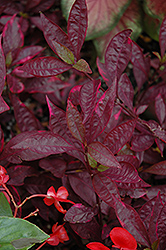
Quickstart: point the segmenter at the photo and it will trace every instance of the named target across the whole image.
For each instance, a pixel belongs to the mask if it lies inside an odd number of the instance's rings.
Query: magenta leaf
[[[80,90],[80,102],[81,108],[84,114],[84,116],[83,123],[84,123],[91,117],[92,113],[94,110],[96,103],[98,91],[100,87],[101,83],[101,81],[99,80],[92,80],[94,81],[89,81],[84,84],[83,85]]]
[[[118,95],[121,100],[126,106],[132,110],[133,109],[133,105],[134,91],[133,87],[126,73],[124,73],[120,78],[119,82],[118,83]]]
[[[3,38],[3,50],[6,57],[9,52],[12,53],[12,59],[14,59],[16,55],[15,53],[16,49],[21,48],[19,47],[23,46],[24,41],[24,37],[19,25],[17,21],[16,15],[14,15],[7,23],[5,26],[2,34]]]
[[[132,150],[140,152],[140,151],[144,151],[151,147],[153,145],[154,141],[154,137],[150,135],[146,134],[137,134],[133,135],[131,142],[131,148]]]
[[[101,164],[108,167],[119,168],[121,169],[121,167],[120,165],[110,150],[105,146],[102,143],[98,142],[93,142],[89,145],[88,146],[88,152],[93,159],[94,159]]]
[[[21,83],[20,79],[10,74],[8,74],[7,77],[7,81],[9,88],[12,93],[20,93],[24,90],[24,86],[22,82]]]
[[[129,37],[131,34],[131,30],[129,29],[123,30],[125,31],[120,32],[112,38],[106,50],[105,55],[105,63],[110,80],[112,83],[114,80],[116,76],[118,80],[125,69],[130,59],[131,54],[132,44],[131,40]]]
[[[43,32],[46,40],[51,49],[58,55],[56,46],[55,46],[56,44],[52,42],[56,42],[63,45],[68,48],[71,52],[74,52],[72,47],[69,41],[69,38],[67,34],[56,24],[46,17],[45,16],[45,15],[41,13],[41,17],[43,28]]]
[[[83,205],[79,203],[74,205],[67,211],[67,213],[65,215],[64,220],[74,224],[77,223],[86,223],[92,220],[92,219],[95,215],[94,211],[90,207],[86,207]]]
[[[79,60],[80,55],[80,51],[84,42],[86,34],[87,26],[87,9],[85,0],[76,0],[71,8],[68,20],[68,24],[67,29],[70,42],[72,44],[75,56],[76,56],[77,60]]]
[[[117,84],[116,79],[114,82],[105,92],[100,98],[97,103],[95,107],[95,109],[89,121],[90,125],[88,132],[88,135],[90,142],[94,141],[94,139],[99,135],[99,133],[100,135],[107,125],[111,116],[114,105],[114,102],[116,94],[116,86]]]
[[[2,97],[1,95],[0,97],[0,114],[10,109],[9,107]]]
[[[123,162],[120,162],[121,169],[119,168],[110,168],[102,173],[104,175],[108,177],[112,180],[123,183],[136,183],[140,181],[140,178],[137,172],[137,171],[131,163],[126,162],[122,161]]]
[[[21,131],[21,132],[30,131],[38,130],[43,129],[43,128],[39,121],[35,116],[28,108],[25,104],[21,102],[17,96],[13,95],[11,95],[10,97],[13,105],[15,117],[18,126]]]
[[[1,44],[1,37],[3,36],[0,36],[0,94],[2,93],[4,88],[6,75],[6,72],[5,59],[3,51]]]
[[[114,207],[114,195],[118,198],[120,198],[119,192],[117,187],[115,183],[109,178],[100,173],[95,175],[94,175],[92,180],[93,186],[96,192],[101,199],[109,205],[109,206]]]
[[[67,124],[70,131],[73,136],[81,142],[84,143],[85,141],[85,129],[83,124],[81,115],[75,106],[68,100],[68,102],[66,114]]]
[[[75,174],[70,174],[68,178],[69,178],[69,181],[72,188],[75,193],[91,206],[93,207],[96,203],[96,195],[94,189],[92,185],[92,182],[90,174],[84,171],[83,172],[79,172]]]
[[[162,161],[160,162],[159,162],[144,170],[144,172],[150,173],[153,174],[162,175],[166,175],[166,161]]]
[[[150,247],[151,245],[151,243],[146,229],[140,217],[134,208],[129,205],[122,202],[118,199],[116,197],[114,198],[115,204],[115,209],[118,219],[122,226],[123,227],[126,229],[133,235],[137,242],[145,246]]]
[[[160,49],[161,53],[161,57],[162,59],[165,53],[166,47],[166,17],[165,17],[162,22],[161,26],[160,26],[159,41]]]
[[[160,123],[161,124],[163,123],[166,115],[166,105],[164,100],[162,96],[161,95],[160,93],[155,99],[155,112],[157,116]]]
[[[40,57],[26,62],[23,66],[19,67],[19,69],[31,74],[35,76],[42,77],[55,76],[64,72],[70,69],[71,67],[71,66],[64,62],[54,57]]]
[[[134,120],[130,120],[121,124],[117,126],[109,133],[107,135],[104,140],[103,144],[107,146],[111,151],[114,154],[118,153],[123,146],[129,141],[133,133],[137,121],[135,118]]]
[[[135,78],[137,82],[138,88],[140,90],[142,86],[148,78],[148,70],[150,69],[149,66],[148,66],[142,51],[140,47],[133,41],[132,42],[132,50],[131,61],[133,65],[133,71]]]
[[[0,125],[0,154],[2,152],[4,145],[4,134],[2,129]]]
[[[160,250],[164,250],[165,248],[166,237],[166,233],[164,227],[165,229],[165,225],[166,211],[166,202],[165,202],[162,209],[161,209],[157,222],[157,230],[158,238],[160,239],[159,248]]]

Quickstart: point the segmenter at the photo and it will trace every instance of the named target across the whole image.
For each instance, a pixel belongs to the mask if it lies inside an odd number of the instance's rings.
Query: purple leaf
[[[1,44],[1,37],[3,36],[0,36],[0,94],[2,93],[4,88],[6,75],[6,70],[5,59]]]
[[[73,205],[67,212],[65,215],[64,220],[70,223],[74,223],[72,224],[79,223],[86,223],[92,220],[92,219],[95,215],[95,214],[92,209],[93,208],[87,207],[86,207],[83,205],[78,203],[78,204]]]
[[[157,230],[158,238],[160,239],[159,248],[160,250],[164,250],[165,249],[166,235],[165,227],[166,227],[165,221],[166,215],[166,202],[165,202],[163,207],[160,212],[157,222]]]
[[[71,66],[64,62],[54,57],[50,57],[40,57],[27,62],[23,65],[24,66],[19,67],[19,69],[31,74],[38,77],[42,77],[55,76],[64,72],[70,69],[71,67]]]
[[[88,146],[88,152],[93,159],[94,159],[101,164],[108,167],[119,168],[121,169],[121,167],[120,165],[110,150],[105,146],[102,143],[98,142],[93,142],[89,145]]]
[[[154,137],[150,135],[144,134],[136,134],[134,135],[133,136],[131,142],[131,150],[138,151],[136,152],[144,151],[151,147],[153,145],[154,141]]]
[[[57,51],[56,50],[55,44],[53,43],[54,41],[63,45],[73,52],[74,52],[72,47],[70,43],[68,35],[56,24],[46,17],[41,12],[41,17],[43,28],[43,32],[46,40],[51,49],[58,55]]]
[[[106,50],[105,55],[105,64],[107,69],[108,75],[109,73],[110,81],[113,82],[114,80],[116,76],[118,80],[125,69],[130,59],[131,53],[131,39],[128,37],[130,36],[132,31],[129,29],[123,30],[125,31],[120,32],[112,38]]]
[[[157,122],[153,120],[150,120],[146,122],[148,126],[148,127],[150,130],[154,135],[155,136],[165,143],[166,143],[166,130],[163,129]]]
[[[38,175],[38,172],[33,167],[24,165],[19,165],[15,166],[12,166],[7,169],[7,171],[9,175],[10,178],[8,182],[8,185],[20,186],[24,184],[24,180],[27,176],[28,177],[35,175]]]
[[[1,95],[0,98],[0,114],[10,109],[8,105],[6,103],[2,97]]]
[[[69,99],[68,101],[66,114],[67,124],[69,129],[72,135],[81,142],[84,143],[85,141],[85,129],[83,124],[81,115],[77,109],[71,102]]]
[[[67,166],[67,164],[63,159],[52,156],[49,158],[40,160],[39,165],[41,168],[47,171],[50,171],[54,176],[58,178],[62,178],[66,170]]]
[[[88,132],[87,139],[88,137],[90,142],[94,141],[95,138],[101,134],[107,125],[111,116],[114,105],[114,102],[116,94],[116,83],[117,85],[116,79],[114,82],[105,92],[100,98],[97,103],[94,111],[89,122],[90,122],[90,126]]]
[[[34,8],[30,11],[33,11],[33,13],[37,13],[37,14],[41,11],[45,11],[51,7],[55,2],[54,0],[50,0],[44,1],[43,0],[41,1],[40,2],[37,6],[33,7]]]
[[[16,58],[15,57],[15,50],[23,46],[24,41],[24,37],[19,25],[17,21],[16,14],[6,23],[6,24],[4,28],[2,36],[3,36],[3,48],[5,56],[10,52],[12,53],[12,59]]]
[[[19,78],[16,77],[11,75],[12,74],[8,74],[7,77],[7,81],[9,88],[12,93],[20,93],[24,90],[24,86],[22,82],[21,82]]]
[[[92,207],[95,206],[96,202],[96,195],[92,185],[92,182],[90,174],[84,171],[74,174],[70,174],[68,178],[71,186],[74,192],[79,196]]]
[[[158,175],[166,175],[166,161],[163,161],[159,162],[144,170],[144,172],[145,172]]]
[[[109,206],[114,207],[114,195],[118,198],[120,198],[119,192],[117,187],[115,183],[111,179],[107,177],[102,174],[99,173],[99,174],[94,175],[92,180],[93,186],[96,192],[101,199],[109,205]]]
[[[44,50],[44,48],[40,46],[36,46],[30,45],[32,46],[28,46],[20,49],[15,60],[12,62],[12,66],[13,65],[24,63],[29,60],[36,56],[37,55]]]
[[[133,65],[133,71],[138,87],[139,91],[140,90],[145,81],[148,79],[148,66],[145,60],[145,58],[141,49],[133,40],[132,43],[132,48],[131,61]]]
[[[83,123],[84,123],[91,117],[92,113],[94,110],[96,103],[98,91],[100,87],[101,83],[101,81],[99,80],[95,80],[91,81],[91,80],[83,84],[83,85],[80,90],[80,102],[81,108],[84,114],[84,116]]]
[[[155,112],[157,116],[160,123],[161,124],[163,124],[164,120],[166,116],[166,105],[164,100],[162,96],[161,95],[160,93],[155,99]]]
[[[129,141],[133,133],[137,121],[135,118],[134,120],[130,120],[126,122],[124,122],[116,127],[109,133],[107,135],[104,140],[103,144],[107,146],[111,151],[114,154],[118,153],[123,146]]]
[[[0,125],[0,154],[2,152],[4,145],[4,134],[2,129]]]
[[[161,26],[160,26],[159,41],[160,49],[161,53],[161,57],[162,59],[165,53],[166,47],[166,17],[165,17],[162,22]]]
[[[118,95],[119,97],[123,102],[126,106],[132,110],[133,109],[133,105],[134,91],[133,87],[126,73],[124,73],[120,78],[119,82],[118,83]]]
[[[70,42],[72,45],[74,51],[74,55],[75,55],[77,60],[79,60],[80,55],[80,51],[84,42],[86,34],[87,26],[87,9],[85,0],[76,0],[71,8],[68,20],[68,24],[67,29]]]
[[[132,164],[137,170],[140,164],[139,161],[137,157],[133,155],[117,155],[116,158],[118,161],[119,162],[124,162]]]
[[[15,120],[16,118],[17,124],[18,126],[21,131],[21,132],[30,131],[38,130],[43,129],[43,128],[39,121],[31,111],[25,105],[25,104],[20,101],[17,96],[13,95],[11,95],[11,100],[14,110]]]
[[[142,245],[149,247],[151,246],[151,243],[146,229],[140,217],[134,208],[127,204],[125,204],[115,197],[114,199],[115,201],[115,209],[118,219],[122,226],[123,227],[126,229],[133,235],[137,242],[141,244]]]
[[[102,174],[106,176],[112,180],[123,183],[136,183],[140,181],[140,178],[138,174],[136,169],[135,169],[133,165],[127,162],[122,162],[124,161],[120,162],[121,169],[119,168],[110,168],[102,173]]]

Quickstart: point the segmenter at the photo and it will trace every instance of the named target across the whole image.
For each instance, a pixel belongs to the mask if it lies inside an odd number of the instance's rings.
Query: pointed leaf
[[[3,193],[2,191],[0,194],[0,205],[1,203],[0,210],[0,217],[2,216],[13,217],[12,211],[8,201],[7,200],[4,194]]]
[[[64,220],[74,224],[77,223],[86,223],[92,220],[92,219],[95,215],[95,214],[92,209],[93,208],[87,207],[86,207],[83,205],[78,203],[78,204],[73,205],[67,212],[65,215]]]
[[[83,143],[85,142],[85,130],[84,126],[82,122],[82,118],[80,113],[79,112],[72,103],[68,100],[68,102],[66,114],[67,123],[70,130],[70,131],[74,137]]]
[[[6,75],[6,70],[5,59],[3,51],[1,44],[1,37],[3,36],[0,36],[0,94],[2,93],[4,88]]]
[[[84,116],[83,123],[84,123],[91,117],[92,113],[94,110],[96,103],[98,91],[100,87],[101,83],[101,81],[99,80],[92,80],[94,81],[89,81],[82,85],[81,89],[80,90],[80,102],[81,108],[84,114]]]
[[[33,224],[25,220],[21,219],[18,218],[1,216],[0,219],[0,245],[8,248],[8,244],[14,247],[14,249],[26,249],[35,244],[33,243],[40,243],[47,239],[50,236],[46,234],[43,231]]]
[[[55,76],[64,72],[70,69],[71,67],[71,66],[64,62],[54,57],[50,57],[40,57],[29,61],[24,64],[23,66],[19,67],[19,69],[31,74],[35,76],[42,77]]]
[[[72,52],[65,46],[56,41],[52,41],[52,43],[56,49],[56,52],[61,59],[68,64],[73,64],[74,62],[74,56]]]
[[[20,93],[24,90],[24,86],[22,82],[21,82],[19,78],[16,77],[11,75],[12,74],[8,74],[7,77],[7,83],[11,92],[14,93]]]
[[[108,167],[113,167],[122,169],[120,165],[110,150],[105,146],[102,143],[98,142],[94,142],[89,145],[88,146],[88,152],[93,159],[94,159],[101,164]]]
[[[9,107],[2,97],[1,95],[0,97],[0,114],[10,109]]]
[[[109,73],[110,81],[113,82],[114,80],[116,76],[118,80],[125,69],[130,59],[132,46],[131,40],[129,37],[131,34],[131,30],[129,29],[123,30],[125,31],[120,32],[112,38],[106,50],[105,55],[105,64],[107,69],[108,75]]]
[[[159,162],[144,170],[144,172],[145,172],[158,175],[166,175],[166,161],[163,161]]]
[[[71,8],[68,20],[68,24],[67,29],[70,42],[72,45],[74,51],[75,57],[76,55],[77,60],[79,60],[80,54],[81,49],[85,39],[87,27],[87,9],[85,0],[76,0]]]
[[[161,26],[160,26],[159,41],[160,49],[161,53],[161,57],[162,59],[165,53],[166,47],[166,17],[165,17],[162,22]]]
[[[93,176],[93,181],[92,179],[93,186],[96,192],[101,199],[109,205],[109,206],[114,207],[114,195],[118,198],[120,198],[119,192],[117,187],[115,183],[110,179],[103,175],[103,174],[100,173]]]
[[[166,202],[165,202],[163,207],[160,212],[157,222],[157,231],[158,237],[160,240],[159,244],[159,248],[162,250],[164,250],[165,246],[166,238],[166,233],[165,229],[166,225],[165,223],[166,213]]]
[[[161,95],[160,93],[155,99],[155,112],[159,120],[160,124],[161,124],[163,123],[166,116],[166,105],[162,96]]]
[[[134,120],[130,120],[126,122],[124,122],[116,127],[109,133],[107,135],[104,140],[103,144],[107,146],[111,151],[114,154],[118,153],[121,149],[130,139],[133,134],[134,129],[137,121],[135,118]]]
[[[73,66],[73,68],[74,68],[79,71],[82,72],[88,73],[91,74],[92,72],[89,65],[84,59],[80,59],[80,60],[76,62]]]
[[[130,206],[131,205],[125,204],[115,197],[115,209],[118,219],[122,226],[123,227],[129,231],[134,237],[138,243],[142,244],[142,245],[150,247],[151,245],[151,243],[146,229],[143,223],[135,209]]]

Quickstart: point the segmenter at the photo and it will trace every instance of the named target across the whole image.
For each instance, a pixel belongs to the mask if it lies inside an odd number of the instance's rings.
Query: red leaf
[[[67,124],[70,131],[73,136],[81,142],[84,143],[85,141],[85,129],[82,120],[81,114],[79,112],[72,103],[71,103],[69,99],[68,102],[66,114]]]
[[[87,244],[86,247],[92,250],[108,250],[110,249],[102,244],[103,243],[97,242],[91,242]]]
[[[121,149],[130,139],[133,134],[137,120],[135,118],[134,120],[130,120],[126,122],[124,122],[116,127],[109,133],[107,135],[104,140],[103,144],[107,146],[111,151],[114,154],[118,153]]]
[[[105,63],[110,80],[112,83],[115,79],[116,76],[118,80],[125,69],[130,59],[131,53],[131,41],[129,37],[130,36],[132,31],[129,29],[123,30],[125,31],[120,32],[112,38],[106,50],[105,55]]]
[[[17,96],[13,95],[10,95],[11,100],[14,110],[15,119],[16,119],[18,126],[21,131],[21,132],[30,131],[38,130],[43,129],[43,128],[39,121],[31,111],[25,105],[25,104],[20,101]]]
[[[78,204],[73,205],[67,212],[65,215],[64,220],[74,224],[77,223],[86,223],[92,220],[92,219],[95,215],[95,213],[94,213],[92,208],[88,207],[86,207],[83,205],[78,203]]]
[[[11,75],[12,74],[8,74],[7,77],[7,81],[9,88],[12,93],[20,93],[24,90],[24,86],[22,82],[21,82],[19,78],[16,77]]]
[[[75,56],[76,56],[77,60],[79,60],[80,55],[80,51],[84,42],[86,34],[87,26],[87,9],[85,0],[76,0],[71,8],[68,20],[68,24],[67,29],[70,42],[72,44]]]
[[[94,159],[101,164],[108,167],[113,167],[122,169],[120,165],[110,150],[105,146],[102,143],[98,142],[94,142],[89,145],[88,146],[88,152],[93,159]]]
[[[8,105],[6,103],[2,97],[1,95],[0,98],[0,114],[10,109]]]
[[[161,57],[162,59],[165,53],[166,47],[166,17],[165,17],[162,22],[161,26],[160,26],[159,41],[160,49],[161,53]]]
[[[94,175],[92,180],[93,186],[98,196],[105,202],[109,205],[109,206],[114,207],[114,195],[118,198],[120,198],[119,192],[117,187],[115,183],[109,178],[108,178],[102,174],[99,173],[99,174]]]
[[[24,64],[23,66],[19,67],[19,69],[31,74],[35,76],[42,77],[55,76],[64,72],[70,69],[71,67],[71,66],[64,62],[54,57],[50,57],[40,57],[29,61]]]
[[[131,150],[138,151],[136,152],[144,151],[151,147],[153,145],[154,141],[154,137],[150,135],[146,134],[139,134],[137,135],[133,135],[131,142]]]
[[[166,105],[164,100],[162,96],[161,95],[160,93],[155,99],[155,112],[157,116],[160,123],[161,124],[163,124],[164,121],[166,116]]]
[[[143,223],[135,209],[130,206],[131,205],[125,204],[115,197],[115,209],[118,219],[122,226],[130,232],[132,233],[137,242],[145,246],[150,247],[151,245],[151,243],[146,229]]]
[[[146,122],[148,126],[148,127],[150,130],[154,135],[155,136],[165,143],[166,143],[166,130],[163,129],[157,122],[153,120],[150,120]]]
[[[160,250],[164,250],[165,249],[166,235],[165,226],[166,210],[166,202],[165,202],[163,207],[160,212],[157,222],[157,230],[158,238],[160,239],[159,248]]]
[[[91,81],[91,80],[82,85],[82,86],[80,90],[80,102],[81,108],[84,114],[84,116],[83,123],[84,123],[91,117],[92,113],[94,110],[96,103],[97,96],[99,88],[100,88],[101,82],[100,80],[95,80]]]

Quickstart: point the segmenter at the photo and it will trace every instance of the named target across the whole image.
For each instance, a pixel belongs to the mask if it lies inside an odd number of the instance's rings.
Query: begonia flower
[[[111,246],[114,247],[119,248],[121,250],[136,250],[137,248],[137,243],[135,239],[126,229],[120,227],[116,227],[112,229],[110,233],[110,237],[112,241],[115,245]]]
[[[5,184],[9,179],[9,175],[7,175],[7,172],[5,168],[0,165],[0,185]]]
[[[52,230],[52,232],[54,233],[50,234],[50,238],[47,239],[46,242],[51,245],[54,246],[58,245],[60,243],[64,243],[64,241],[68,241],[69,239],[69,238],[65,229],[62,225],[59,225],[58,227],[58,223],[57,223],[53,225]]]
[[[64,202],[68,202],[74,204],[75,204],[75,203],[67,199],[68,195],[69,195],[67,189],[65,187],[61,186],[57,191],[57,193],[55,190],[53,186],[52,186],[48,189],[47,193],[47,197],[44,198],[44,203],[49,206],[52,206],[50,205],[54,204],[58,211],[64,214],[66,213],[66,209],[65,211],[61,205],[60,205],[59,201]]]
[[[110,250],[110,249],[102,244],[103,243],[97,242],[93,242],[89,243],[85,246],[88,248],[92,250]]]

